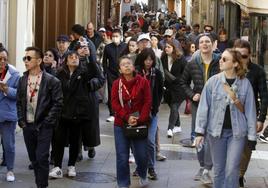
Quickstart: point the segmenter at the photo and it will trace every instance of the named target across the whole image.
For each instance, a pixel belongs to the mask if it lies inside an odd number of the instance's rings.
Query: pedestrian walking
[[[191,137],[192,143],[194,142],[195,134],[196,112],[199,105],[200,95],[205,84],[208,79],[219,72],[219,63],[220,55],[213,52],[213,48],[214,40],[210,34],[200,34],[198,43],[199,45],[199,50],[194,53],[191,61],[186,64],[183,74],[181,78],[181,85],[187,96],[191,101],[191,106],[192,120],[191,127],[192,125],[191,132]],[[197,155],[200,166],[200,168],[194,178],[195,181],[201,180],[205,184],[211,184],[212,180],[208,171],[212,169],[212,164],[211,157],[208,144],[206,138],[203,148],[197,150]],[[193,87],[191,87],[191,82],[193,82]]]
[[[167,130],[167,134],[168,138],[174,137],[173,136],[173,134],[182,132],[179,112],[179,108],[181,104],[185,99],[186,97],[184,92],[180,85],[180,81],[186,62],[181,53],[172,41],[167,41],[161,59],[163,65],[165,76],[165,80],[164,84],[165,88],[165,93],[164,97],[165,101],[169,106],[170,110],[168,127]]]
[[[2,140],[3,151],[4,161],[7,169],[6,178],[7,182],[11,182],[15,181],[15,176],[13,171],[14,167],[15,155],[15,132],[17,121],[16,98],[17,89],[18,83],[20,77],[19,73],[13,66],[9,64],[8,59],[8,51],[0,43],[0,133]]]
[[[128,56],[122,56],[119,61],[119,68],[121,75],[113,84],[112,91],[112,107],[115,113],[114,132],[116,155],[116,165],[117,183],[119,188],[128,187],[130,186],[129,152],[130,146],[132,147],[134,156],[136,161],[138,174],[140,178],[140,183],[142,187],[148,184],[147,179],[147,166],[148,162],[147,149],[147,136],[143,135],[143,138],[130,138],[125,134],[124,130],[126,130],[126,125],[133,127],[143,125],[146,127],[150,120],[151,102],[151,94],[150,87],[148,81],[139,75],[135,73],[134,63]]]
[[[41,50],[36,47],[27,47],[23,59],[27,71],[24,74],[20,79],[17,91],[17,102],[18,124],[23,130],[24,139],[29,158],[33,166],[35,177],[35,181],[38,188],[43,188],[48,187],[49,160],[49,150],[54,126],[56,125],[62,108],[63,100],[61,85],[60,81],[55,77],[49,74],[44,70],[41,69],[41,65],[43,56]]]
[[[248,79],[245,78],[246,74],[246,69],[243,64],[240,52],[233,49],[226,49],[222,55],[220,62],[220,69],[222,72],[210,78],[205,85],[201,95],[199,106],[196,117],[196,126],[195,130],[197,134],[196,139],[196,145],[200,148],[204,140],[204,135],[206,135],[210,146],[214,170],[214,177],[213,188],[237,188],[238,186],[240,162],[243,150],[247,139],[251,147],[256,141],[256,112],[254,95],[252,87]]]
[[[266,119],[268,102],[268,94],[266,82],[266,74],[264,68],[259,65],[252,62],[250,57],[251,53],[251,49],[250,44],[248,41],[237,39],[234,43],[234,48],[241,53],[241,55],[243,63],[247,68],[246,79],[247,77],[251,84],[252,85],[255,98],[256,109],[257,115],[257,122],[256,127],[258,132],[262,131],[265,120]],[[242,156],[240,167],[240,173],[239,184],[240,188],[244,188],[244,176],[247,170],[250,160],[252,152],[252,148],[249,144],[245,144],[245,147]],[[261,138],[262,134],[258,134],[258,138]],[[264,135],[263,138],[265,139]],[[253,142],[248,142],[251,143]]]

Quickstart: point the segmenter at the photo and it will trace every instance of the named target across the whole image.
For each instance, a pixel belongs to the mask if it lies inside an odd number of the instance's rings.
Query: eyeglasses
[[[205,32],[209,33],[210,32],[213,30],[209,29],[205,29]]]
[[[242,55],[240,56],[244,59],[246,59],[250,56],[246,55]]]
[[[0,61],[2,61],[6,62],[7,60],[7,58],[5,57],[0,57]]]
[[[53,57],[53,55],[48,53],[45,53],[44,56]]]
[[[32,59],[36,59],[36,57],[26,56],[24,56],[23,59],[24,63],[27,59],[27,61],[31,61]]]

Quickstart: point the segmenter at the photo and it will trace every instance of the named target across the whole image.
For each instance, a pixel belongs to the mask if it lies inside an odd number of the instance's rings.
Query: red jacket
[[[115,126],[119,126],[121,127],[123,126],[123,122],[127,122],[130,115],[131,114],[138,111],[140,115],[138,120],[138,124],[143,124],[149,122],[152,102],[150,87],[149,82],[145,79],[139,75],[135,75],[133,79],[129,81],[125,80],[122,76],[118,79],[113,82],[112,91],[111,97],[112,107],[115,113],[115,123],[114,121]],[[120,88],[122,88],[122,95],[124,106],[124,107],[121,106],[119,98],[119,80],[121,79],[124,86]],[[131,99],[131,105],[128,104]],[[126,89],[128,90],[129,94],[127,93]]]

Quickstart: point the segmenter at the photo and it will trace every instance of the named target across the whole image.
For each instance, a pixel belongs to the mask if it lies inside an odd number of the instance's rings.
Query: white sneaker
[[[15,177],[13,172],[12,171],[8,171],[6,175],[6,180],[9,182],[14,182],[15,181]]]
[[[111,116],[107,118],[106,121],[107,122],[114,122],[115,119],[114,116]]]
[[[145,179],[140,178],[139,181],[140,187],[147,187],[149,184],[149,182],[146,177]]]
[[[171,129],[168,129],[167,134],[168,139],[169,138],[173,137],[173,133]]]
[[[63,174],[61,169],[58,167],[54,167],[49,173],[49,177],[54,178],[63,178]]]
[[[75,167],[73,166],[68,166],[68,171],[67,169],[68,173],[68,176],[71,177],[75,177],[76,175]]]
[[[175,126],[173,129],[173,134],[177,133],[181,133],[182,131],[181,125],[180,127]]]
[[[132,153],[129,155],[129,163],[135,163],[135,159]]]

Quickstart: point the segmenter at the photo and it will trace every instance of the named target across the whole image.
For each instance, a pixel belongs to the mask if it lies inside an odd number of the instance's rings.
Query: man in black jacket
[[[210,34],[201,34],[198,41],[200,50],[195,53],[192,58],[192,61],[187,64],[184,69],[181,79],[181,85],[186,94],[192,102],[191,105],[192,119],[192,123],[191,140],[194,141],[195,137],[195,126],[196,114],[201,94],[206,81],[212,76],[219,72],[219,63],[220,55],[213,52],[213,48],[214,40]],[[201,180],[205,184],[209,184],[213,182],[208,172],[212,169],[212,162],[210,154],[210,147],[206,139],[204,145],[201,150],[197,150],[197,154],[198,160],[200,164],[200,168],[197,174],[195,175],[194,180]],[[190,87],[192,81],[193,83],[193,88]]]
[[[268,95],[266,81],[266,74],[263,68],[259,65],[251,62],[250,57],[251,52],[250,48],[250,44],[248,41],[237,39],[234,43],[234,48],[241,53],[242,58],[248,70],[246,77],[250,82],[253,88],[255,98],[257,117],[257,132],[259,132],[263,129],[263,125],[266,118],[267,113],[268,101]],[[248,144],[246,144],[244,150],[241,161],[240,168],[240,178],[239,180],[240,188],[244,187],[244,175],[248,167],[252,152],[255,148],[256,143],[253,143],[248,141]]]
[[[120,56],[124,50],[127,46],[127,44],[123,42],[121,42],[121,30],[119,29],[114,29],[112,35],[112,40],[113,42],[105,46],[104,50],[103,59],[103,67],[104,73],[107,79],[108,93],[108,105],[110,116],[106,121],[109,122],[113,122],[114,120],[114,115],[113,111],[111,107],[111,90],[113,81],[117,79],[119,76],[119,71],[118,60]]]
[[[24,139],[30,160],[33,165],[36,183],[38,188],[44,188],[48,186],[49,161],[48,162],[49,154],[49,149],[52,136],[53,128],[57,123],[63,104],[63,98],[60,80],[42,70],[40,66],[42,62],[42,53],[40,49],[35,47],[28,47],[25,51],[25,55],[23,59],[27,71],[24,74],[20,79],[17,91],[17,102],[18,124],[23,130]]]

